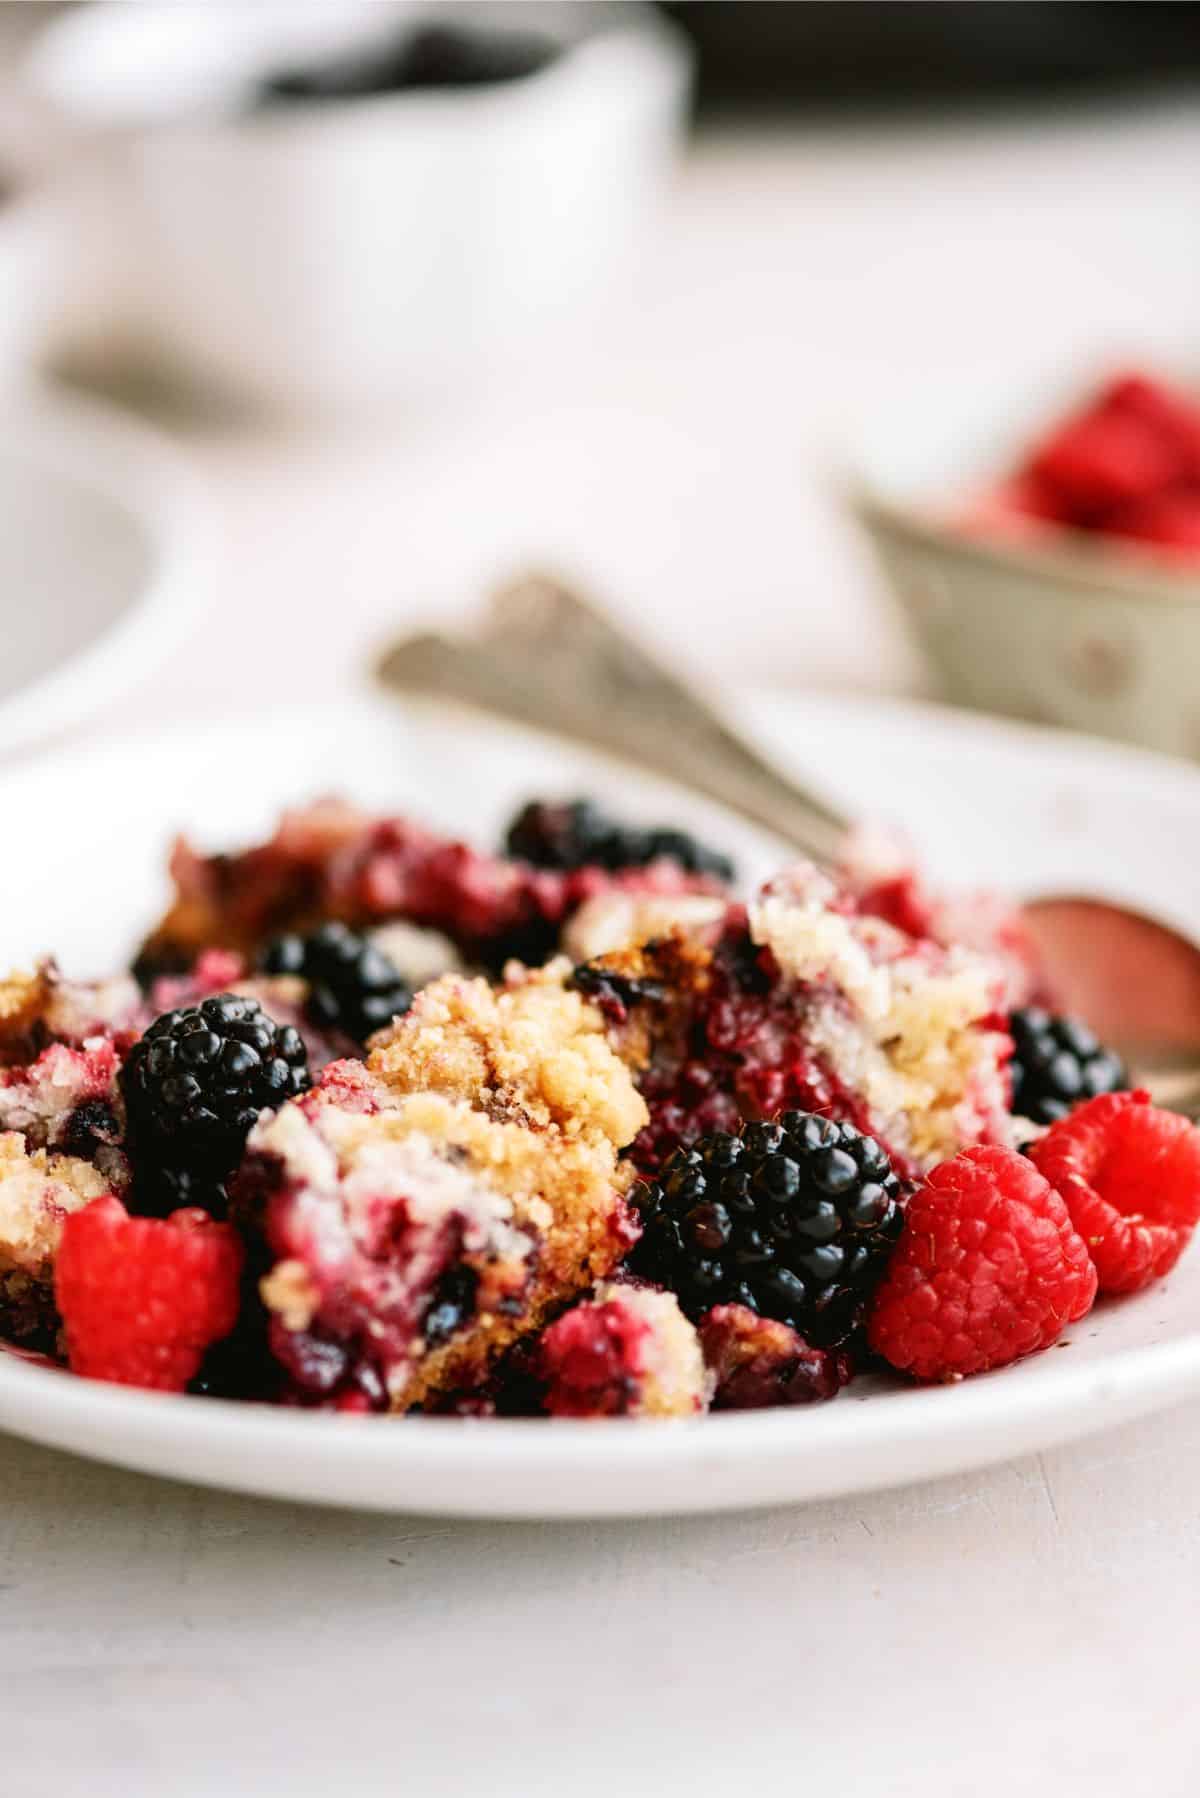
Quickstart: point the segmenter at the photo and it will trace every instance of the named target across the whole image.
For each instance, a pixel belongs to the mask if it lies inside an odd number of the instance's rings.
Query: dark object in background
[[[662,7],[690,36],[698,55],[698,99],[701,110],[818,108],[854,101],[897,104],[931,98],[1003,97],[1028,91],[1123,85],[1194,75],[1200,68],[1200,7],[1193,4],[993,3],[989,0],[901,3],[855,0],[854,5],[767,3],[758,0],[667,1]]]
[[[405,29],[404,34],[345,57],[280,72],[264,80],[254,103],[259,108],[294,102],[339,101],[423,89],[475,87],[518,80],[538,72],[556,58],[560,47],[548,37],[530,32],[488,30],[440,23]]]

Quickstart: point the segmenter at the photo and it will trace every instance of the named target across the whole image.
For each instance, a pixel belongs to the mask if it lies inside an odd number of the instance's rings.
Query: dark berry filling
[[[144,1214],[166,1216],[179,1209],[200,1208],[216,1219],[223,1219],[228,1215],[229,1205],[227,1175],[214,1173],[202,1165],[184,1166],[165,1163],[152,1154],[139,1156],[134,1175],[132,1209]]]
[[[610,974],[603,961],[576,969],[572,981],[600,1003],[615,1023],[644,1006],[656,1048],[638,1083],[651,1118],[628,1152],[641,1171],[653,1175],[676,1148],[689,1147],[713,1131],[735,1132],[742,1120],[769,1118],[786,1109],[816,1112],[850,1122],[863,1132],[871,1123],[861,1096],[843,1083],[811,1046],[807,1019],[814,996],[810,988],[781,981],[770,953],[753,944],[742,912],[734,908],[707,967],[680,1012],[674,995],[652,980]],[[906,1176],[912,1171],[903,1157],[892,1153],[898,1169]]]
[[[479,854],[465,844],[438,837],[403,819],[370,819],[342,808],[319,807],[287,817],[272,841],[236,855],[201,857],[182,844],[173,861],[177,903],[143,950],[139,962],[191,963],[200,948],[215,943],[254,957],[281,932],[306,932],[333,918],[358,929],[398,918],[443,932],[467,960],[498,971],[510,957],[537,964],[556,948],[563,926],[583,903],[608,891],[667,893],[716,891],[720,883],[710,874],[690,873],[673,860],[613,871],[592,864],[562,871]]]
[[[699,1332],[705,1360],[715,1383],[712,1405],[713,1410],[770,1408],[826,1401],[835,1396],[853,1375],[853,1361],[843,1349],[817,1349],[787,1326],[737,1305],[716,1306],[700,1320]]]
[[[181,977],[189,971],[193,962],[193,955],[185,948],[168,944],[158,945],[146,944],[138,952],[130,965],[130,971],[144,993],[149,994],[159,980]]]
[[[433,1291],[424,1320],[423,1329],[426,1342],[431,1347],[436,1347],[447,1340],[474,1315],[476,1307],[476,1295],[479,1282],[478,1275],[474,1270],[466,1267],[456,1267],[444,1274]]]
[[[121,1127],[113,1107],[106,1101],[97,1099],[83,1102],[71,1113],[63,1125],[58,1145],[62,1153],[93,1162],[100,1148],[119,1146],[121,1139]]]
[[[254,1236],[244,1236],[247,1252],[243,1270],[239,1318],[232,1333],[208,1349],[200,1369],[188,1390],[198,1395],[231,1399],[250,1399],[266,1402],[279,1399],[282,1381],[280,1365],[271,1354],[268,1339],[268,1315],[259,1295],[258,1284],[268,1265],[263,1242]]]

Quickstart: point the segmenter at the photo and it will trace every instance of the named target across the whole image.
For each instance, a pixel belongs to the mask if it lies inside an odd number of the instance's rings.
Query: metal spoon
[[[698,693],[572,591],[536,575],[516,582],[494,598],[477,633],[457,639],[431,633],[403,638],[388,650],[378,668],[383,683],[399,690],[452,699],[589,744],[672,778],[746,816],[821,864],[833,861],[851,823],[833,805],[783,773],[724,721]],[[1169,927],[1142,914],[1090,895],[1043,895],[1024,902],[1023,916],[1056,994],[1121,1054],[1161,1102],[1192,1113],[1200,1109],[1200,947]]]

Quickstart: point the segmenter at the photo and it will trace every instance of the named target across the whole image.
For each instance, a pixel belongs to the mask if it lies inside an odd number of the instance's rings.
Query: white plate
[[[874,1488],[959,1471],[1067,1440],[1200,1392],[1200,1254],[1191,1253],[1167,1281],[1139,1299],[1099,1307],[1056,1349],[996,1375],[928,1391],[863,1379],[826,1407],[714,1417],[687,1424],[359,1419],[128,1392],[0,1356],[0,1424],[36,1440],[135,1468],[250,1492],[376,1508],[493,1516],[630,1515],[772,1503]],[[374,803],[388,802],[487,838],[516,800],[533,792],[587,787],[636,814],[676,815],[727,840],[757,872],[771,859],[765,840],[643,778],[519,734],[439,714],[407,713],[366,702],[316,718],[290,716],[59,756],[8,779],[5,801],[10,840],[38,845],[24,887],[9,887],[4,947],[19,956],[53,945],[66,964],[85,972],[118,958],[162,898],[161,855],[168,832],[186,822],[215,843],[264,826],[280,802],[337,788]],[[755,699],[749,712],[779,749],[827,780],[847,802],[887,813],[909,826],[938,872],[1025,889],[1082,883],[1137,899],[1200,931],[1200,901],[1192,847],[1200,798],[1200,772],[1147,755],[919,707],[808,697]]]
[[[200,538],[188,485],[168,447],[152,432],[99,405],[31,390],[10,395],[3,408],[0,449],[0,752],[73,726],[147,677],[176,643],[194,613],[202,583]]]

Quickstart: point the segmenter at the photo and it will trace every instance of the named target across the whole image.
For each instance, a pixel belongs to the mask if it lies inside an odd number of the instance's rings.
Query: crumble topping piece
[[[21,1132],[0,1132],[0,1269],[21,1271],[35,1279],[49,1279],[63,1216],[112,1189],[109,1180],[87,1161],[71,1156],[53,1154],[44,1149],[29,1150]]]
[[[65,981],[52,962],[45,962],[31,975],[14,975],[0,986],[0,1132],[20,1139],[26,1152],[54,1151],[56,1162],[95,1166],[102,1179],[102,1190],[119,1190],[128,1184],[129,1168],[122,1146],[123,1112],[116,1085],[123,1052],[140,1027],[136,984],[123,977],[98,984]]]
[[[13,973],[0,983],[0,1068],[26,1064],[51,1042],[61,1042],[78,1047],[91,1037],[118,1036],[141,1029],[141,996],[133,977],[123,975],[99,982],[83,982],[64,979],[53,960],[45,960],[31,973]]]
[[[803,869],[770,884],[749,913],[751,940],[769,950],[784,979],[810,991],[806,1038],[847,1090],[857,1093],[882,1137],[923,1170],[976,1141],[1009,1141],[1007,1062],[1011,1043],[1001,1021],[1005,995],[1003,971],[983,957],[960,946],[945,951],[928,940],[916,940],[880,918],[840,909],[841,896],[830,880],[814,869]]]
[[[72,1116],[82,1105],[113,1101],[120,1059],[113,1041],[101,1037],[87,1039],[79,1050],[55,1041],[25,1067],[0,1069],[0,1131],[22,1133],[31,1148],[58,1148],[68,1133]]]
[[[671,935],[582,965],[572,978],[606,1013],[611,1040],[636,1073],[652,1119],[633,1149],[640,1168],[653,1173],[672,1150],[715,1130],[735,1131],[742,1119],[767,1118],[787,1109],[820,1112],[880,1138],[901,1174],[915,1174],[972,1143],[1010,1141],[1008,1060],[1012,1045],[1002,1020],[1004,975],[988,958],[912,937],[879,917],[859,913],[854,898],[814,868],[804,865],[766,887],[748,914],[730,905],[721,925]]]
[[[910,845],[900,833],[874,825],[855,827],[844,843],[838,871],[839,886],[852,897],[858,913],[882,918],[915,939],[929,939],[946,949],[963,947],[986,957],[1002,976],[1004,1008],[1016,1009],[1043,992],[1045,982],[1038,955],[1016,904],[998,894],[986,892],[948,893],[928,884]]]
[[[22,1059],[48,1004],[50,987],[50,972],[47,964],[42,964],[32,973],[14,972],[0,983],[0,1065],[10,1060]]]
[[[47,1347],[52,1344],[57,1322],[53,1291],[53,1266],[65,1217],[112,1189],[112,1180],[89,1162],[70,1155],[53,1154],[42,1148],[31,1150],[18,1130],[0,1133],[0,1333],[19,1341],[32,1340]]]
[[[608,1139],[568,1136],[553,1123],[539,1129],[487,1115],[461,1099],[429,1092],[399,1093],[369,1073],[349,1079],[350,1064],[335,1064],[313,1091],[262,1120],[250,1136],[246,1163],[234,1186],[237,1204],[257,1216],[275,1262],[260,1289],[272,1317],[271,1346],[304,1396],[334,1402],[360,1394],[374,1407],[407,1410],[445,1391],[479,1386],[505,1348],[541,1327],[546,1314],[614,1269],[634,1233],[622,1195],[630,1180]]]
[[[570,965],[563,960],[535,973],[518,975],[502,988],[494,989],[483,980],[447,976],[418,993],[410,1012],[377,1038],[367,1066],[395,1092],[438,1092],[459,1099],[499,1119],[515,1119],[538,1129],[556,1128],[566,1137],[621,1148],[631,1142],[648,1118],[629,1071],[607,1041],[603,1014],[579,993],[564,986]]]
[[[545,1386],[542,1405],[552,1415],[578,1418],[621,1415],[631,1417],[692,1417],[708,1408],[713,1382],[706,1368],[697,1331],[682,1312],[673,1294],[622,1282],[602,1282],[592,1298],[572,1307],[547,1328],[538,1344],[537,1363]]]

